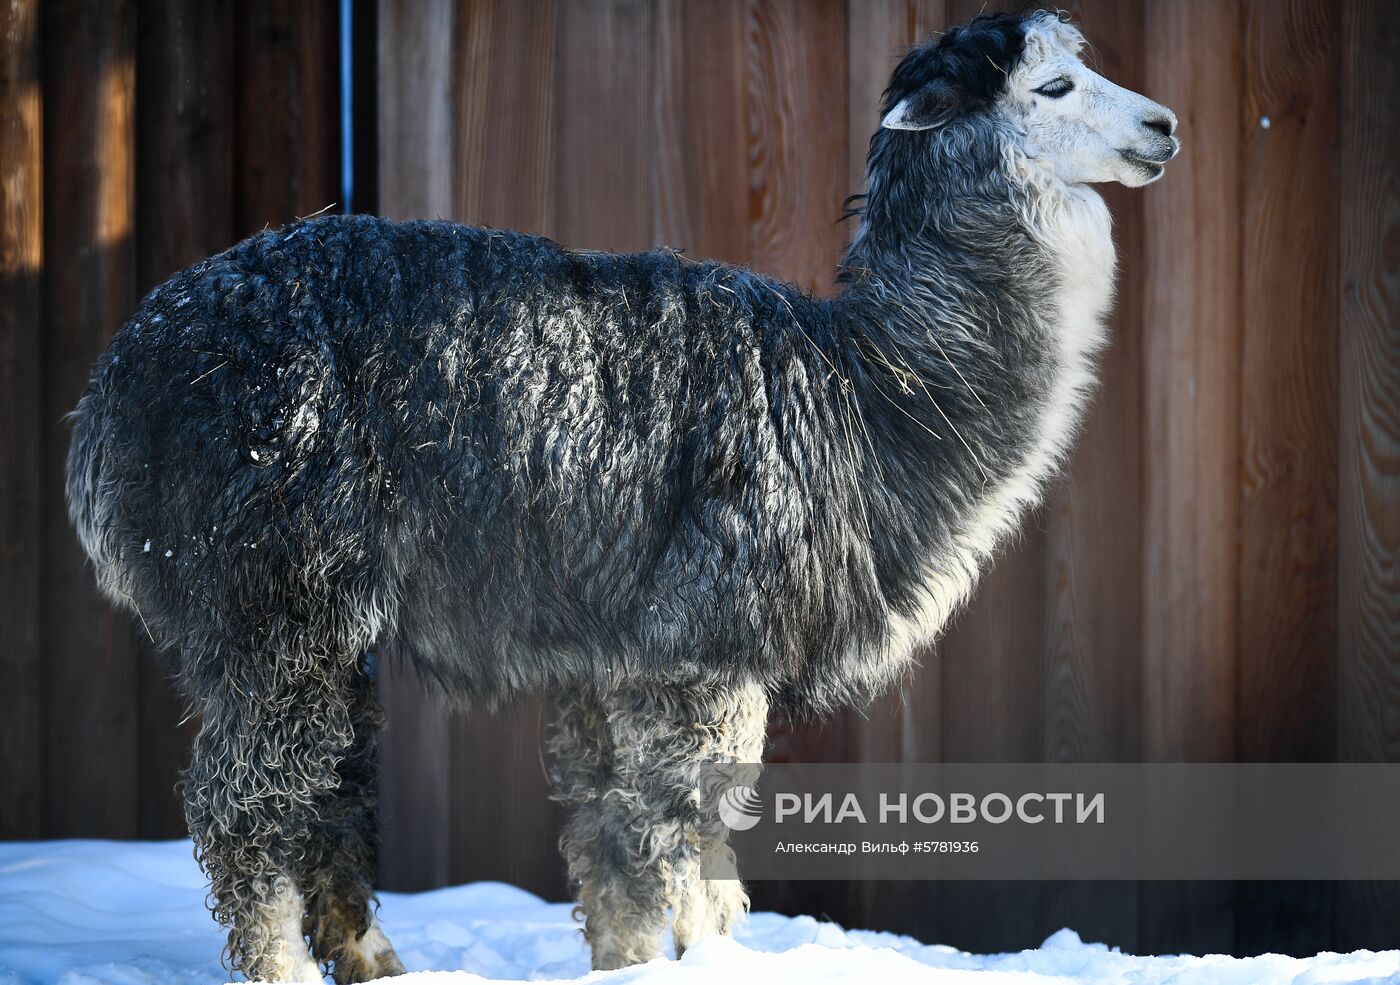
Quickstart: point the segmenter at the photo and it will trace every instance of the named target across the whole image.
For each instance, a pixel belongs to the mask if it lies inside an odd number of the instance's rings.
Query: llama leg
[[[683,713],[672,721],[677,730],[674,757],[668,761],[667,776],[658,778],[663,788],[669,783],[671,791],[686,790],[693,813],[686,818],[679,848],[671,864],[670,900],[674,915],[674,938],[677,959],[688,947],[708,935],[729,935],[748,910],[749,900],[739,880],[704,880],[704,873],[722,868],[728,848],[728,830],[717,814],[717,803],[709,792],[697,797],[699,783],[707,772],[701,764],[728,763],[761,764],[770,702],[762,688],[753,683],[689,696],[677,709]]]
[[[313,654],[272,654],[254,664],[229,654],[223,659],[224,686],[204,690],[204,717],[184,784],[186,815],[200,863],[210,880],[214,916],[230,930],[226,958],[251,980],[320,983],[323,975],[308,951],[304,930],[306,912],[304,865],[328,795],[340,782],[336,769],[353,742],[347,676],[354,668]]]
[[[377,861],[377,809],[378,787],[377,736],[384,717],[376,699],[373,679],[362,669],[350,682],[349,705],[354,742],[337,769],[339,786],[324,797],[301,870],[307,901],[305,927],[315,959],[330,968],[338,985],[403,974],[405,970],[375,918],[372,883]]]
[[[580,688],[563,696],[557,703],[557,715],[550,738],[552,798],[564,805],[568,816],[559,842],[578,904],[574,914],[585,918],[584,934],[590,945],[595,969],[609,969],[645,961],[660,954],[660,939],[664,932],[664,907],[653,906],[642,888],[646,880],[633,880],[606,835],[617,823],[618,804],[608,799],[610,794],[618,793],[612,773],[612,746],[606,708],[596,693]]]
[[[576,807],[563,842],[578,891],[595,968],[615,968],[659,957],[669,907],[674,909],[678,952],[706,934],[728,932],[748,905],[741,887],[736,882],[706,882],[700,878],[708,855],[725,850],[725,828],[700,789],[712,762],[759,761],[767,712],[767,698],[757,686],[676,688],[656,686],[627,689],[607,696],[590,714],[595,723],[606,713],[606,734],[610,743],[608,766],[591,774],[581,769],[574,783]]]

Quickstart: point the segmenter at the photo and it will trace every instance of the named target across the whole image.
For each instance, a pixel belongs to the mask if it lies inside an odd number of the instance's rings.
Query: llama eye
[[[1051,81],[1033,90],[1034,93],[1050,98],[1060,98],[1073,90],[1074,85],[1066,76]]]

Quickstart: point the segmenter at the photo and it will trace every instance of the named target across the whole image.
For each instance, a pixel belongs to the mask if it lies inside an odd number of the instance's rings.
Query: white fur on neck
[[[1112,301],[1116,257],[1111,234],[1111,216],[1101,196],[1087,185],[1067,185],[1017,153],[1008,151],[1007,170],[1030,192],[1025,222],[1058,265],[1055,303],[1043,327],[1057,343],[1056,368],[1047,399],[1039,414],[1038,432],[1024,459],[1006,480],[988,488],[970,515],[965,518],[951,548],[925,563],[921,608],[910,617],[892,612],[889,628],[889,658],[897,661],[906,660],[914,648],[935,638],[959,606],[972,594],[981,566],[990,561],[998,544],[1014,531],[1023,515],[1038,501],[1044,484],[1066,457],[1094,381],[1092,356],[1105,342],[1104,321]]]

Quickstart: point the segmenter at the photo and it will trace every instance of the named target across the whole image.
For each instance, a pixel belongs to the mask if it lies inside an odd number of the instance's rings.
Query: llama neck
[[[863,225],[842,267],[844,290],[836,308],[853,397],[870,428],[870,450],[880,469],[870,477],[873,557],[892,612],[892,645],[907,647],[934,636],[975,585],[977,571],[1027,511],[1068,449],[1092,383],[1092,355],[1103,339],[1103,320],[1112,296],[1113,253],[1107,209],[1096,192],[1047,179],[1007,150],[997,134],[967,131],[877,136],[872,145],[870,190]]]

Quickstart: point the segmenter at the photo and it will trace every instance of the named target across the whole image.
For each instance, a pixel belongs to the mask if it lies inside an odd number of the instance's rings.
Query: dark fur
[[[258,235],[173,277],[148,296],[99,362],[78,411],[69,465],[71,511],[105,588],[136,611],[159,643],[177,650],[180,682],[205,717],[188,786],[191,823],[238,961],[258,951],[243,925],[289,872],[308,896],[308,930],[333,907],[364,914],[373,849],[372,698],[361,702],[363,652],[381,641],[452,696],[489,702],[548,687],[611,693],[619,684],[731,689],[753,683],[792,705],[820,712],[868,694],[904,670],[909,654],[887,648],[889,616],[918,608],[923,564],[940,557],[983,495],[1024,456],[1049,378],[1052,348],[1036,315],[1054,279],[999,163],[1000,132],[983,110],[1019,52],[1020,20],[992,16],[914,52],[896,70],[886,104],[941,79],[961,107],[940,130],[875,134],[864,226],[841,269],[842,296],[827,301],[741,268],[689,261],[668,250],[623,256],[567,250],[540,237],[434,222],[393,223],[363,216],[315,219]],[[316,953],[335,961],[334,940]]]

